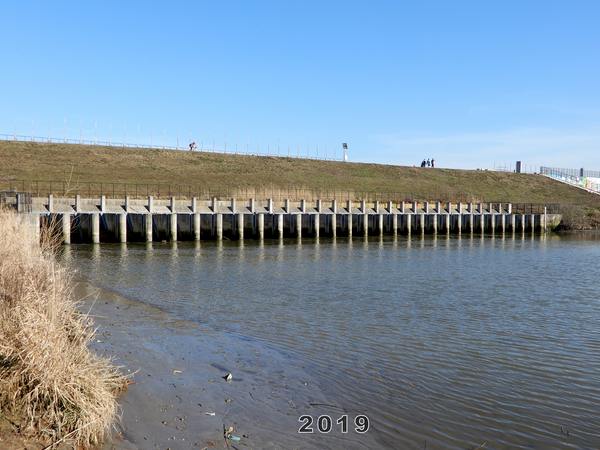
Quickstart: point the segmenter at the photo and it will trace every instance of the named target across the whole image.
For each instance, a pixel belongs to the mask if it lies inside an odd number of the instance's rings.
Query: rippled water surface
[[[275,348],[282,354],[282,366],[296,363],[312,373],[335,405],[367,415],[382,447],[430,449],[469,449],[486,443],[485,448],[501,449],[520,448],[600,448],[600,239],[595,235],[538,237],[520,236],[515,237],[339,239],[155,244],[74,245],[65,250],[65,258],[95,284],[157,306],[179,316]]]

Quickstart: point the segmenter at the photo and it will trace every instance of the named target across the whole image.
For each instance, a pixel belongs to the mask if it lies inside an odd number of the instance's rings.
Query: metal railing
[[[600,178],[600,171],[595,171],[580,169],[573,169],[555,168],[540,166],[540,173],[551,176],[560,176],[578,178],[585,178],[589,177],[596,178]]]
[[[16,192],[30,192],[35,197],[44,197],[51,194],[56,197],[67,197],[72,198],[79,195],[89,198],[98,198],[103,195],[112,198],[123,198],[127,196],[138,199],[150,197],[167,199],[171,197],[182,199],[198,198],[207,200],[213,198],[228,200],[233,198],[243,201],[253,199],[260,201],[271,199],[277,202],[282,202],[288,199],[292,201],[299,201],[303,199],[309,201],[321,200],[326,201],[363,201],[371,202],[376,201],[385,202],[390,201],[397,203],[402,201],[409,202],[460,202],[465,203],[482,201],[478,197],[468,194],[451,192],[431,193],[407,192],[388,192],[353,190],[293,188],[212,186],[157,184],[86,182],[79,182],[32,180],[6,180],[0,182],[0,189]]]

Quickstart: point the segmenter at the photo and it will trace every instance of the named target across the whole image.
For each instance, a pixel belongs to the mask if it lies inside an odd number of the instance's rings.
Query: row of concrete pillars
[[[65,243],[78,242],[123,242],[134,241],[143,242],[212,239],[223,240],[314,237],[403,235],[422,234],[455,234],[532,232],[545,230],[544,215],[482,214],[304,214],[271,214],[267,213],[245,214],[225,214],[221,213],[205,214],[138,214],[84,213],[80,214],[47,214],[45,221],[56,223]]]

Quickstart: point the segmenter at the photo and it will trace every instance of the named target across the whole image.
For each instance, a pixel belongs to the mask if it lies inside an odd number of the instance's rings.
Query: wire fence
[[[162,145],[156,145],[151,141],[150,145],[138,142],[134,144],[127,143],[124,135],[123,141],[105,141],[78,139],[67,139],[66,135],[62,138],[46,137],[18,135],[16,133],[12,135],[0,134],[0,140],[28,142],[101,146],[126,148],[179,150],[207,152],[238,155],[277,157],[284,157],[330,161],[346,161],[346,150],[339,150],[335,144],[332,152],[327,143],[324,149],[319,150],[318,141],[312,155],[309,142],[305,151],[300,148],[300,140],[296,149],[292,150],[290,139],[283,148],[279,139],[276,146],[272,147],[269,139],[261,152],[260,140],[257,141],[256,147],[250,147],[249,138],[245,146],[239,146],[236,138],[235,149],[228,149],[226,142],[224,148],[217,148],[214,142],[212,148],[204,147],[203,142],[198,146],[185,145],[180,146],[178,141],[176,146],[166,145],[166,137]]]
[[[131,198],[140,199],[152,196],[159,199],[167,199],[173,197],[186,200],[191,198],[229,200],[234,198],[243,201],[254,199],[261,202],[271,199],[277,202],[306,200],[315,202],[316,200],[329,201],[335,200],[339,202],[349,201],[384,202],[391,201],[395,203],[403,202],[448,202],[475,203],[483,200],[479,197],[469,194],[448,192],[430,193],[408,192],[389,192],[350,190],[295,188],[213,186],[187,185],[87,182],[47,181],[39,180],[0,180],[0,189],[15,192],[30,192],[35,197],[44,197],[51,194],[56,197],[72,198],[79,195],[94,199],[104,195],[110,198],[123,198],[127,196]]]
[[[600,193],[600,172],[581,169],[568,169],[558,168],[540,167],[540,173],[570,184],[595,192]]]

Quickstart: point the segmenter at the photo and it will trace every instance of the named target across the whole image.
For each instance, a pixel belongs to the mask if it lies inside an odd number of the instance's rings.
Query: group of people
[[[422,162],[421,165],[422,169],[424,167],[429,167],[434,168],[435,161],[432,157],[430,161],[430,159],[425,160],[425,158]]]

